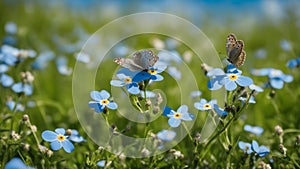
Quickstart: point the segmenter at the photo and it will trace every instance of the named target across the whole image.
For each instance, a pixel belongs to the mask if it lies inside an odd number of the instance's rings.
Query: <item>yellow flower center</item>
[[[149,72],[152,76],[153,75],[157,74],[156,70],[148,70],[148,74]]]
[[[102,100],[101,99],[101,103],[102,105],[106,105],[110,102],[106,99]]]
[[[57,134],[57,139],[60,141],[64,141],[65,140],[65,136],[60,134],[58,136]]]
[[[129,77],[128,77],[124,79],[124,82],[127,84],[132,82],[132,79]]]
[[[181,113],[175,113],[174,116],[174,118],[181,118]]]
[[[205,104],[202,106],[206,109],[211,109],[211,105],[209,104]]]
[[[228,76],[230,80],[235,80],[239,77],[235,74],[229,74]]]

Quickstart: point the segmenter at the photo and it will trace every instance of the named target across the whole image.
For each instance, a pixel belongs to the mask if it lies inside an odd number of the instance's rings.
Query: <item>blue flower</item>
[[[9,68],[6,64],[0,64],[0,81],[2,84],[2,86],[7,87],[12,85],[14,81],[9,75],[5,74],[5,72],[7,72]]]
[[[69,135],[68,139],[74,142],[78,143],[86,141],[79,133],[77,130],[73,129],[71,131],[70,137]]]
[[[252,133],[258,136],[262,134],[264,130],[264,129],[258,126],[245,125],[244,128],[244,130]]]
[[[225,116],[228,114],[225,110],[224,112],[224,109],[218,108],[220,107],[216,104],[213,105],[213,106],[216,113],[220,116]]]
[[[254,104],[256,103],[254,96],[250,96],[249,103]],[[244,103],[247,99],[246,97],[240,97],[239,100],[240,100]]]
[[[7,162],[4,168],[5,169],[35,169],[32,167],[28,166],[25,164],[24,163],[20,158],[16,157],[12,158],[8,163]]]
[[[206,99],[200,99],[200,100],[199,102],[195,102],[194,105],[195,108],[199,110],[205,111],[208,110],[212,110],[214,108],[214,104],[218,103],[217,102],[217,100],[215,100],[215,99],[208,102],[207,101]]]
[[[14,66],[18,60],[17,56],[19,52],[18,49],[15,48],[8,45],[3,45],[1,48],[0,59],[0,63],[2,63],[12,66]]]
[[[202,92],[199,90],[195,90],[197,91],[193,91],[190,93],[190,97],[193,98],[197,98],[202,95]]]
[[[171,76],[177,80],[180,80],[181,78],[181,74],[180,69],[179,71],[176,67],[172,66],[169,66],[168,68],[168,72]]]
[[[150,79],[154,81],[160,81],[164,79],[163,76],[159,75],[158,73],[159,73],[163,72],[166,68],[166,66],[160,65],[158,66],[150,67],[147,71],[150,75]]]
[[[256,85],[252,84],[248,87],[252,90],[255,90],[257,92],[263,92],[264,91],[263,88],[260,87]]]
[[[55,128],[55,132],[47,130],[42,132],[42,137],[45,141],[50,142],[51,142],[50,146],[52,150],[58,150],[62,148],[68,153],[71,153],[74,149],[74,145],[68,140],[66,135],[65,134],[65,129],[61,128],[57,128],[56,130]]]
[[[257,153],[260,157],[263,157],[269,154],[270,152],[270,151],[267,147],[262,145],[263,146],[259,146],[257,142],[254,140],[252,142],[252,150]]]
[[[249,143],[243,142],[244,141],[239,141],[238,144],[239,148],[243,150],[245,154],[251,154],[253,152],[252,147],[253,146]]]
[[[108,100],[110,96],[110,94],[105,90],[103,90],[99,92],[97,91],[92,91],[90,94],[91,98],[95,100],[89,102],[89,107],[93,109],[94,109],[95,112],[100,113],[98,112],[103,112],[106,107],[110,109],[114,110],[118,108],[118,106],[115,102]]]
[[[171,130],[163,130],[157,133],[158,140],[159,139],[163,141],[172,141],[176,136],[176,132],[175,132]]]
[[[11,34],[16,34],[18,30],[17,26],[15,22],[10,21],[6,23],[4,28],[6,33]]]
[[[56,64],[58,72],[62,75],[70,75],[72,73],[72,69],[71,68],[67,66],[67,63],[68,61],[66,57],[58,57],[56,60]]]
[[[137,82],[133,81],[133,77],[138,73],[132,72],[128,69],[124,68],[119,71],[118,71],[116,75],[120,80],[111,80],[110,83],[112,86],[121,87],[126,86],[127,91],[132,94],[139,94],[140,92],[139,86],[138,86]]]
[[[101,167],[105,167],[106,160],[105,162],[105,160],[101,160],[96,163],[97,165],[97,166]]]
[[[32,95],[33,91],[32,85],[30,84],[25,83],[21,82],[17,83],[12,86],[12,90],[16,93],[23,93],[28,96],[28,95]]]
[[[33,63],[32,65],[33,69],[36,69],[41,70],[46,68],[48,64],[48,62],[49,62],[55,58],[53,57],[55,57],[53,52],[51,51],[45,51],[39,54],[39,55]]]
[[[91,59],[89,54],[88,54],[84,52],[81,52],[77,54],[76,53],[75,57],[77,61],[84,63],[89,63]]]
[[[233,65],[228,65],[227,68],[227,73],[224,75],[221,74],[220,69],[218,72],[214,72],[214,73],[218,73],[220,75],[214,75],[212,79],[208,82],[208,88],[211,90],[217,90],[221,88],[223,86],[225,86],[225,89],[229,91],[232,91],[237,88],[237,84],[240,86],[244,87],[253,84],[253,80],[251,78],[244,76],[241,75],[242,72],[234,67]]]
[[[172,127],[178,127],[183,119],[185,121],[190,121],[194,119],[194,115],[189,113],[188,112],[188,107],[185,105],[181,105],[176,112],[170,108],[166,106],[164,110],[164,111],[163,115],[169,117],[168,124]]]
[[[156,95],[157,94],[151,91],[146,90],[146,98],[154,98]],[[144,91],[141,91],[140,94],[144,99],[145,95],[144,97]]]
[[[278,89],[282,89],[284,84],[284,82],[288,83],[292,81],[293,81],[293,77],[291,75],[287,75],[282,72],[281,70],[270,68],[265,68],[261,69],[252,69],[251,72],[253,75],[260,76],[268,76],[269,80],[269,85],[273,88]]]
[[[15,109],[17,111],[24,111],[25,109],[25,107],[21,104],[17,103],[17,106],[15,102],[15,101],[10,100],[6,102],[6,104],[11,111],[13,111]]]
[[[286,65],[287,67],[292,68],[299,67],[300,63],[300,57],[299,57],[295,59],[293,59],[288,61]]]
[[[290,42],[284,39],[280,41],[280,46],[283,50],[287,51],[291,51],[292,47]]]

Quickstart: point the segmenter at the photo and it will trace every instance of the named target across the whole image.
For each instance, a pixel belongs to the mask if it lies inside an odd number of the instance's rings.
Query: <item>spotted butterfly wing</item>
[[[116,58],[115,57],[114,62],[120,65],[125,68],[127,68],[132,71],[141,71],[145,69],[139,65],[135,64],[134,60],[130,58]]]
[[[134,53],[128,58],[115,58],[114,61],[115,62],[123,67],[127,68],[132,71],[142,71],[147,69],[152,66],[157,62],[158,58],[151,50],[142,50]]]
[[[246,58],[246,53],[243,49],[244,45],[244,42],[241,40],[237,40],[235,35],[233,34],[229,34],[227,38],[226,45],[226,49],[228,57],[228,61],[230,62],[237,67],[242,66]]]
[[[141,66],[146,69],[148,69],[148,68],[153,66],[158,60],[158,56],[154,54],[151,50],[144,50],[136,52],[133,54],[134,62],[137,64]]]

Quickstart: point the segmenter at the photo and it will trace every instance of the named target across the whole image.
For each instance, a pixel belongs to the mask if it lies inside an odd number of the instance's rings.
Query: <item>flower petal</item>
[[[105,106],[109,107],[107,108],[114,110],[118,108],[118,106],[115,102],[111,102]]]
[[[253,80],[251,78],[244,76],[239,76],[237,80],[236,81],[237,84],[244,87],[244,86],[248,86],[252,84],[253,84]]]
[[[229,91],[234,91],[232,90],[236,89],[237,85],[236,85],[235,81],[232,81],[228,79],[226,79],[225,82],[225,89]]]
[[[156,81],[161,81],[165,78],[164,77],[158,74],[154,75],[152,75],[151,78],[151,80]]]
[[[163,116],[169,116],[167,115],[171,114],[172,110],[170,107],[166,106],[165,107],[163,112]]]
[[[137,84],[136,83],[132,83],[132,84],[125,86],[128,87],[127,90],[129,93],[134,94],[139,94],[141,92]]]
[[[50,146],[52,150],[58,150],[62,148],[62,143],[60,141],[56,140],[53,140],[55,141],[51,142]]]
[[[7,87],[12,85],[14,81],[15,80],[11,79],[13,78],[5,74],[2,74],[0,81],[1,81],[3,86],[6,87]]]
[[[118,80],[111,80],[110,83],[110,85],[118,87],[121,87],[125,85],[126,84],[122,81]]]
[[[186,121],[190,121],[193,120],[194,117],[195,116],[189,113],[182,113],[182,115],[181,119]]]
[[[103,99],[100,94],[100,92],[96,91],[92,91],[90,92],[90,96],[93,100],[97,101],[101,101]]]
[[[56,131],[55,132],[62,135],[65,135],[65,129],[63,128],[58,128],[54,130]]]
[[[93,110],[98,113],[100,112],[103,112],[103,110],[105,106],[102,106],[99,102],[91,101],[90,100],[89,104],[88,104],[91,109],[95,109]]]
[[[270,79],[270,85],[274,88],[278,89],[282,89],[284,85],[284,82],[282,80],[278,79]]]
[[[182,113],[187,113],[188,109],[188,106],[184,105],[182,105],[178,108],[177,112],[181,113],[184,114]]]
[[[64,140],[63,142],[62,140],[62,145],[64,150],[68,153],[71,153],[74,149],[74,145],[68,140]]]
[[[110,95],[106,90],[101,90],[100,93],[101,98],[102,96],[102,100],[107,99],[111,96]]]
[[[174,118],[170,118],[168,121],[168,123],[171,127],[175,127],[174,128],[179,126],[181,122],[181,120],[179,119]]]
[[[282,80],[288,83],[293,81],[293,76],[289,75],[283,75]]]
[[[48,142],[52,142],[56,140],[57,140],[57,133],[56,133],[52,131],[47,130],[42,132],[42,136],[43,140],[47,141]]]

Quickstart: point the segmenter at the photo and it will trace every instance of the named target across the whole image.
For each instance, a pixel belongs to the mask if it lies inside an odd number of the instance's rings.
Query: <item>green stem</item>
[[[186,122],[182,122],[185,129],[188,134],[190,140],[193,142],[193,138],[190,133],[190,132],[187,127],[185,123]]]

